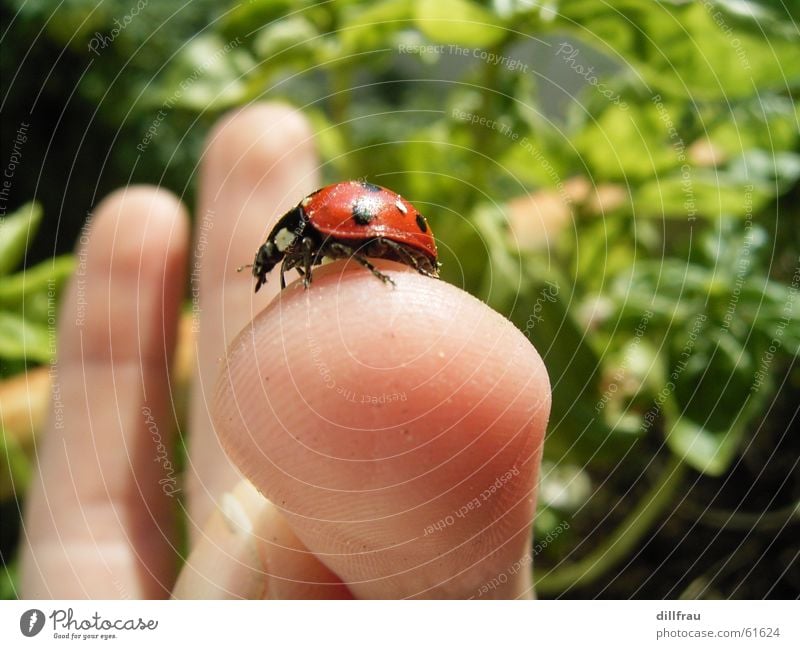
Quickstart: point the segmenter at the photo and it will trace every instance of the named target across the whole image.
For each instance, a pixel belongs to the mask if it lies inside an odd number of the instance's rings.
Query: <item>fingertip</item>
[[[493,565],[523,556],[529,536],[541,449],[550,407],[549,382],[541,358],[525,337],[507,320],[461,290],[387,261],[379,264],[396,282],[396,289],[383,284],[353,263],[335,263],[318,270],[309,291],[294,283],[234,341],[215,393],[215,421],[223,446],[241,471],[283,511],[303,542],[322,557],[360,596],[375,596],[380,590],[378,575],[401,590],[426,586],[454,594],[444,582],[464,571],[464,565],[490,557]],[[444,533],[427,535],[423,530],[463,507],[498,480],[504,485],[490,504]],[[393,573],[400,561],[409,569],[402,577]]]
[[[423,415],[433,417],[441,428],[459,415],[459,409],[472,409],[487,421],[483,434],[492,438],[503,428],[488,425],[493,416],[534,420],[542,430],[549,414],[550,388],[546,369],[537,351],[513,324],[470,295],[450,285],[424,277],[390,262],[381,265],[397,283],[397,288],[381,284],[354,264],[332,264],[315,271],[312,289],[304,290],[300,281],[289,286],[232,344],[216,394],[219,413],[229,415],[220,428],[233,432],[228,441],[235,450],[254,444],[254,438],[239,439],[242,428],[229,425],[237,416],[229,410],[255,407],[266,416],[265,408],[286,409],[292,402],[301,409],[291,423],[300,427],[326,421],[358,437],[359,431],[390,428],[413,422]],[[319,442],[325,452],[341,458],[349,436],[337,434],[330,443]],[[258,461],[251,448],[243,453],[242,461]],[[301,422],[304,412],[309,421]]]
[[[89,241],[83,238],[81,243],[106,259],[112,256],[138,268],[143,257],[149,253],[154,255],[161,250],[168,258],[178,253],[183,259],[188,240],[189,219],[187,210],[181,201],[169,191],[158,187],[143,185],[134,185],[114,191],[100,202],[89,221]]]
[[[155,224],[181,222],[185,227],[188,216],[186,208],[180,200],[170,191],[160,187],[148,185],[132,185],[112,191],[98,205],[95,212],[98,216],[103,215],[104,219],[121,219],[124,215],[137,214],[154,218]]]
[[[213,128],[207,139],[204,155],[206,173],[219,174],[221,169],[243,182],[255,186],[287,158],[306,160],[315,160],[316,154],[312,130],[308,121],[300,111],[287,104],[272,102],[254,104],[229,112]]]
[[[168,191],[150,186],[132,186],[112,192],[100,203],[87,222],[87,231],[79,240],[76,275],[71,282],[61,319],[59,350],[62,360],[80,356],[78,341],[83,340],[83,354],[104,359],[110,355],[112,343],[116,343],[115,352],[138,353],[148,347],[137,348],[145,340],[160,348],[156,335],[130,339],[134,321],[148,325],[147,331],[161,331],[170,350],[183,286],[188,245],[188,214],[180,201]]]

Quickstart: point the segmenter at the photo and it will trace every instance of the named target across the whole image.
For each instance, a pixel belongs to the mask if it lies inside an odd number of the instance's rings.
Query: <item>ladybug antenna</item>
[[[238,271],[236,272],[241,272],[246,268],[252,268],[253,266],[253,264],[249,264],[240,266],[236,269]]]

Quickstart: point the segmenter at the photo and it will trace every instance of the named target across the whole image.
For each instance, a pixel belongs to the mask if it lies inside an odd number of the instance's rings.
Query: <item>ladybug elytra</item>
[[[437,278],[439,266],[434,238],[425,218],[407,201],[388,189],[363,181],[349,181],[329,185],[312,193],[281,217],[257,252],[252,267],[252,274],[257,280],[255,289],[256,293],[266,281],[266,275],[280,262],[281,289],[286,287],[284,273],[294,267],[300,272],[306,289],[312,280],[312,267],[321,264],[324,258],[352,258],[384,282],[394,284],[392,279],[378,270],[366,257],[387,259],[405,263],[424,275]]]

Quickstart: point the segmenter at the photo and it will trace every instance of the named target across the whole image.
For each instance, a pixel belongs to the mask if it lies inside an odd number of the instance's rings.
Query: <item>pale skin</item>
[[[81,269],[66,294],[58,321],[58,364],[53,383],[59,391],[47,431],[37,447],[39,467],[26,504],[21,569],[22,598],[526,598],[532,596],[530,538],[542,446],[550,405],[550,386],[540,357],[514,325],[459,289],[394,262],[374,262],[397,286],[385,285],[354,262],[338,261],[316,269],[308,291],[296,280],[282,293],[276,275],[255,296],[253,278],[235,269],[249,259],[279,216],[320,184],[313,137],[303,116],[284,106],[261,103],[228,116],[211,132],[202,162],[194,238],[190,236],[188,214],[178,199],[161,189],[139,186],[118,190],[98,205],[79,255]],[[162,450],[170,447],[174,421],[169,369],[179,311],[186,292],[187,268],[198,295],[195,381],[189,415],[189,453],[184,475],[172,484]],[[186,516],[191,554],[179,570],[175,549],[175,520]],[[178,511],[176,489],[183,489],[185,510]]]

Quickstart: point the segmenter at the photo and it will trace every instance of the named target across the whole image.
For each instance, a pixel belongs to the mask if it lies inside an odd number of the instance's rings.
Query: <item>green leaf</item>
[[[750,422],[754,416],[763,412],[764,404],[774,396],[770,390],[753,390],[754,359],[750,351],[727,331],[720,331],[715,323],[708,323],[695,340],[689,356],[682,350],[674,349],[673,365],[670,377],[674,389],[663,402],[666,442],[675,453],[699,472],[717,476],[725,472],[738,455]]]
[[[776,31],[791,34],[796,28],[795,24],[800,18],[800,5],[784,0],[710,0],[711,3],[727,14],[733,20],[739,19],[738,27],[753,29],[757,27],[768,33]]]
[[[798,42],[796,30],[787,29],[785,23],[761,21],[756,17],[735,16],[720,13],[715,6],[705,2],[689,2],[655,3],[650,0],[623,0],[613,3],[600,3],[593,0],[574,0],[560,3],[555,27],[573,32],[578,38],[589,39],[627,67],[633,67],[649,86],[651,92],[682,99],[688,96],[695,100],[721,100],[728,102],[751,95],[754,89],[786,89],[788,83],[795,83],[800,73],[800,57],[796,56]]]
[[[220,30],[230,37],[251,33],[259,27],[264,26],[278,19],[294,10],[298,10],[300,4],[309,4],[303,0],[250,0],[247,2],[239,3],[228,10],[220,20]]]
[[[434,42],[473,47],[489,47],[499,42],[507,32],[501,25],[498,17],[470,0],[441,0],[434,2],[427,0],[417,0],[415,10],[416,22],[422,33]]]
[[[562,143],[556,146],[557,154],[553,154],[554,147],[542,133],[529,133],[520,135],[519,139],[508,145],[498,156],[498,161],[504,170],[515,180],[530,188],[539,187],[555,189],[559,189],[568,176],[568,167],[571,160],[567,160],[566,146]]]
[[[740,424],[725,431],[712,431],[687,417],[679,417],[668,432],[666,440],[668,445],[677,456],[682,458],[693,468],[702,473],[714,476],[719,476],[725,472],[737,454],[744,430],[744,425]]]
[[[32,323],[13,313],[0,312],[0,358],[14,360],[27,360],[41,362],[46,362],[51,359],[55,350],[55,331],[50,329],[46,326]]]
[[[160,97],[163,102],[163,111],[177,106],[196,111],[216,110],[228,107],[244,100],[247,96],[248,88],[244,77],[255,68],[255,64],[250,55],[241,47],[243,40],[239,38],[226,42],[214,34],[198,36],[186,45],[169,69]]]
[[[775,184],[755,181],[745,182],[732,174],[719,171],[691,167],[682,172],[673,173],[645,182],[632,193],[633,210],[636,217],[691,219],[703,218],[715,220],[721,216],[741,218],[761,209],[774,196]]]
[[[0,277],[6,275],[19,265],[30,242],[33,238],[40,224],[42,216],[42,207],[37,203],[31,202],[24,205],[13,213],[2,218],[0,222]]]
[[[386,0],[370,5],[346,8],[343,17],[338,35],[343,51],[347,53],[362,53],[373,50],[385,48],[392,44],[392,36],[395,32],[408,27],[413,15],[413,4],[408,0]]]
[[[592,495],[593,487],[591,478],[587,471],[580,466],[564,462],[554,462],[545,460],[541,466],[538,496],[539,500],[538,506],[542,509],[546,508],[563,512],[573,512],[581,508]]]
[[[313,40],[320,35],[312,23],[302,16],[293,16],[270,24],[260,30],[254,41],[253,48],[256,54],[262,59],[270,59],[269,66],[284,65],[294,60],[304,58],[307,64],[309,55],[314,49]]]
[[[632,240],[630,217],[616,217],[607,215],[603,220],[588,220],[581,222],[575,233],[571,232],[562,239],[562,244],[568,254],[572,252],[575,280],[587,289],[599,292],[603,290],[608,291],[609,278],[630,274],[631,264],[631,254],[638,256],[642,253]],[[603,268],[603,273],[597,272],[598,268]]]
[[[6,564],[0,573],[0,599],[5,600],[11,600],[19,598],[18,576],[17,565],[17,560],[9,564]]]
[[[44,325],[53,317],[59,298],[67,280],[75,269],[75,258],[71,255],[63,255],[42,262],[4,279],[0,287],[0,309],[14,312],[27,321]]]
[[[749,100],[737,105],[721,107],[717,104],[710,104],[699,107],[698,115],[702,123],[707,129],[708,140],[719,150],[725,158],[734,159],[745,154],[748,150],[785,151],[796,149],[800,134],[797,124],[800,119],[800,104],[796,105],[791,98],[776,94],[760,93]]]
[[[631,271],[624,272],[612,279],[608,295],[613,301],[621,316],[630,317],[635,324],[648,309],[653,313],[652,321],[666,324],[683,322],[703,308],[704,294],[709,275],[702,267],[677,259],[665,258],[661,260],[645,260],[637,263]]]
[[[758,182],[776,186],[777,193],[780,194],[792,187],[800,176],[800,155],[787,151],[771,151],[755,149],[746,152],[740,157],[732,161],[727,168],[733,179],[745,184],[754,182]]]
[[[4,501],[15,496],[19,497],[24,494],[31,475],[31,462],[24,450],[14,438],[0,429],[0,502]]]
[[[660,110],[655,104],[640,104],[624,109],[610,104],[595,121],[589,122],[572,140],[596,180],[615,180],[628,182],[660,175],[681,165],[677,146],[681,143],[676,132],[670,133],[669,120],[677,120],[681,109],[667,106]]]
[[[580,464],[592,457],[601,461],[605,458],[614,457],[633,441],[632,436],[621,435],[609,437],[610,432],[595,406],[599,393],[600,362],[588,342],[586,333],[577,323],[570,310],[572,285],[553,268],[539,263],[532,257],[518,258],[507,253],[496,225],[492,225],[489,208],[475,213],[476,223],[493,260],[485,272],[484,288],[477,294],[489,296],[488,303],[499,312],[505,314],[530,340],[541,355],[550,376],[552,391],[552,411],[546,451],[551,458],[562,460],[568,457]]]

